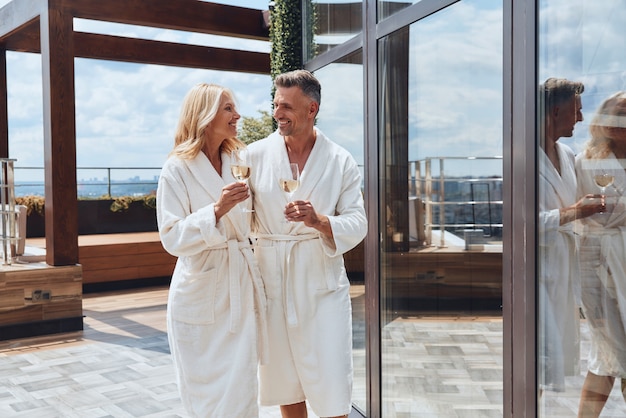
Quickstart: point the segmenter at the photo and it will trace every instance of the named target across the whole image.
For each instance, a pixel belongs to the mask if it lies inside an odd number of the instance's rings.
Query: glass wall
[[[378,47],[379,160],[381,164],[379,222],[381,226],[380,257],[382,416],[416,416],[432,417],[475,416],[503,416],[502,297],[502,195],[503,12],[501,3],[488,0],[464,0],[379,39]]]
[[[538,393],[539,415],[543,417],[564,416],[626,416],[626,406],[622,392],[626,375],[626,223],[624,208],[626,154],[626,55],[622,54],[626,31],[626,0],[600,2],[592,0],[539,0],[538,5],[538,102],[537,159],[539,167],[538,192],[538,296]]]
[[[360,50],[316,71],[315,74],[322,86],[322,101],[317,120],[317,126],[335,142],[348,150],[362,169],[364,162],[364,135],[363,66],[362,54]],[[353,404],[364,413],[366,409],[366,367],[365,344],[365,297],[364,274],[364,246],[362,242],[359,246],[344,255],[347,273],[351,284],[351,291],[353,326],[353,351],[354,371]]]

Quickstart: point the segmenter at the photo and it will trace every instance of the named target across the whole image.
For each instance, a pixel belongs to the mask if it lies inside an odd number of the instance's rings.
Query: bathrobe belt
[[[267,311],[264,287],[256,266],[251,246],[249,241],[239,241],[232,239],[220,245],[212,247],[212,249],[228,249],[229,275],[229,291],[231,312],[230,331],[233,333],[238,331],[241,320],[242,305],[241,302],[241,265],[238,252],[241,252],[249,269],[252,280],[258,313],[260,356],[262,365],[266,363],[268,349],[267,318],[266,313]]]
[[[293,285],[292,281],[295,280],[292,273],[294,261],[292,255],[292,251],[296,244],[302,241],[314,239],[319,239],[319,234],[286,235],[272,234],[260,234],[257,238],[275,241],[282,241],[286,242],[285,249],[285,256],[283,262],[283,273],[284,277],[283,284],[283,303],[288,325],[292,327],[298,326],[298,320],[296,312],[293,291]]]
[[[617,298],[617,294],[616,285],[613,277],[625,277],[623,255],[618,252],[614,251],[614,246],[611,239],[616,235],[620,235],[623,241],[624,248],[626,248],[626,227],[618,227],[604,230],[600,238],[600,264],[598,268],[598,275],[609,295],[614,298]],[[608,275],[611,274],[612,278],[610,280]]]

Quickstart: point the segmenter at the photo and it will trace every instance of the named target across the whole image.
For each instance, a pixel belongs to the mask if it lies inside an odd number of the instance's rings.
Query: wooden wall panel
[[[82,270],[80,265],[56,267],[49,266],[43,263],[5,265],[0,272],[0,326],[33,323],[57,319],[82,317]],[[49,292],[49,298],[42,298],[33,301],[33,291]]]

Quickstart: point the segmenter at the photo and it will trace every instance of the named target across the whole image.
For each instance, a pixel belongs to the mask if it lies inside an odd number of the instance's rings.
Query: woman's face
[[[619,145],[624,146],[626,145],[626,98],[616,104],[611,111],[610,126],[606,127],[606,136],[615,142],[619,142]]]
[[[208,137],[217,139],[221,143],[224,139],[237,136],[237,123],[240,117],[240,116],[236,110],[234,102],[228,94],[222,94],[219,107],[217,113],[214,118],[209,124],[208,129]]]

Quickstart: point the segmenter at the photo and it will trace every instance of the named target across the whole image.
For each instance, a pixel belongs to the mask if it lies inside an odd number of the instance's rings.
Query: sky
[[[502,156],[502,11],[500,2],[489,0],[465,0],[410,26],[409,160],[445,155]],[[242,116],[259,117],[259,111],[271,109],[271,81],[269,76],[83,59],[76,59],[77,167],[161,167],[172,147],[173,135],[183,97],[195,83],[214,82],[231,88],[235,93]],[[577,124],[573,138],[565,140],[578,153],[588,137],[588,124],[601,101],[611,93],[626,88],[626,56],[620,52],[626,30],[622,23],[626,20],[626,0],[603,2],[591,0],[539,0],[538,72],[540,81],[550,77],[564,77],[585,82],[585,91],[582,96],[584,121]],[[7,53],[10,156],[17,159],[16,167],[43,166],[43,141],[40,56],[35,54]],[[324,93],[318,123],[324,131],[351,151],[359,163],[363,163],[362,92],[362,67],[353,65],[333,64],[317,72],[325,92],[345,92],[339,95]],[[81,20],[75,20],[76,30],[170,41],[269,52],[270,43]],[[264,9],[269,3],[263,0],[212,0],[217,3]],[[0,0],[0,7],[9,1]]]
[[[77,167],[161,167],[173,145],[173,136],[183,98],[189,89],[201,81],[223,85],[234,90],[241,116],[258,117],[260,110],[271,110],[271,79],[269,75],[263,75],[126,63],[77,58],[75,62],[76,128],[77,138]],[[43,167],[43,121],[41,58],[39,54],[7,52],[9,136],[10,158],[16,159],[16,181],[34,176],[44,176],[41,170],[19,170],[19,167]],[[191,34],[175,31],[74,19],[74,29],[81,31],[210,46],[265,52],[270,52],[269,42],[256,41],[199,34]],[[211,2],[260,9],[268,8],[266,2],[257,0],[213,0]],[[0,7],[4,6],[9,0],[0,0]],[[78,173],[79,179],[90,175]],[[103,173],[94,176],[104,177]]]

